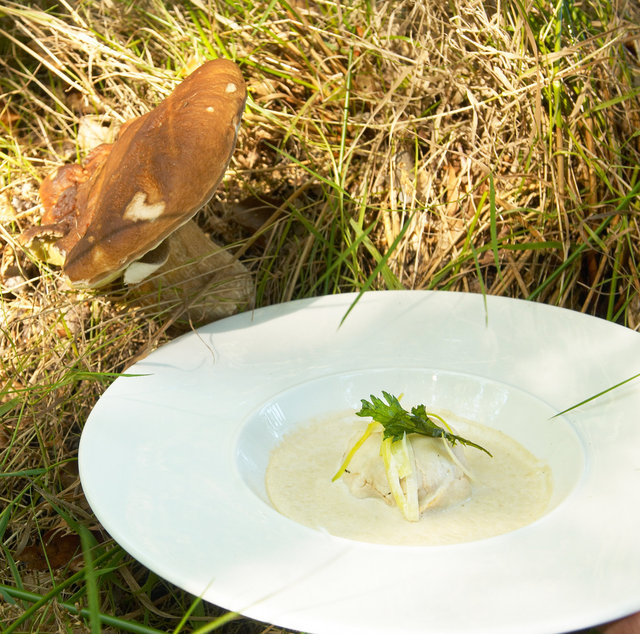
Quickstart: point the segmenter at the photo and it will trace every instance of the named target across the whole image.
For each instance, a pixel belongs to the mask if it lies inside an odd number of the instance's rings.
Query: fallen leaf
[[[61,568],[70,564],[74,558],[78,556],[81,552],[80,539],[77,534],[62,534],[58,531],[49,531],[43,535],[42,539],[39,543],[27,546],[23,550],[19,555],[16,555],[16,559],[24,564],[31,570],[44,570]]]

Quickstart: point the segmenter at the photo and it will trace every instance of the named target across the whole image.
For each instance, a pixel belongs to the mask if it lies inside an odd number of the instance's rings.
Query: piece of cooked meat
[[[410,438],[415,458],[419,508],[420,512],[433,508],[444,508],[455,505],[469,498],[471,494],[471,482],[461,467],[453,460],[440,439],[412,434]],[[374,432],[365,441],[353,456],[343,476],[344,481],[353,495],[360,498],[369,497],[380,497],[389,505],[395,504],[387,478],[383,460],[380,454],[382,432]],[[450,448],[458,461],[466,467],[463,449],[459,445]],[[404,478],[401,483],[404,489]],[[348,446],[354,446],[352,441]]]

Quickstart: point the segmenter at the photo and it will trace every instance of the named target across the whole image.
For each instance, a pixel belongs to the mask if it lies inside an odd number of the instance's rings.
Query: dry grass
[[[0,414],[0,538],[0,583],[37,596],[0,602],[0,618],[19,631],[85,631],[89,626],[58,603],[77,604],[100,613],[163,630],[192,630],[213,612],[132,561],[102,533],[82,495],[76,471],[76,448],[84,419],[108,382],[140,355],[186,329],[179,304],[143,308],[131,303],[131,291],[115,285],[100,293],[73,290],[56,267],[38,262],[17,244],[18,233],[39,221],[38,182],[59,164],[80,159],[95,141],[89,133],[96,125],[107,137],[124,121],[148,110],[204,59],[226,55],[241,64],[251,93],[235,157],[215,200],[197,215],[198,224],[241,256],[255,276],[258,306],[305,296],[373,288],[451,289],[527,298],[585,311],[638,329],[640,322],[638,205],[640,149],[640,8],[637,2],[511,0],[430,2],[355,0],[342,4],[321,0],[140,2],[113,0],[22,3],[0,1],[0,249]],[[82,534],[97,560],[99,605],[80,574],[88,561],[79,555]],[[240,621],[224,631],[261,631],[263,626]],[[40,546],[48,541],[62,546],[45,560]],[[29,602],[44,597],[38,610],[23,618]]]

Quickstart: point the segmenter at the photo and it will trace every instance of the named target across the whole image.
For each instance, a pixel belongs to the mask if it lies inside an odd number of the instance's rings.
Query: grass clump
[[[203,60],[224,56],[239,63],[249,86],[249,98],[236,154],[214,200],[195,217],[200,226],[239,255],[254,274],[257,306],[308,296],[368,289],[440,289],[479,292],[530,299],[587,312],[637,329],[640,322],[638,291],[640,112],[640,10],[631,2],[462,1],[436,3],[300,0],[87,1],[53,0],[25,4],[6,0],[0,6],[0,395],[0,595],[0,620],[14,631],[205,631],[219,625],[226,631],[268,631],[267,626],[243,620],[222,624],[211,620],[221,613],[160,579],[127,556],[100,528],[82,494],[75,465],[82,422],[108,383],[138,357],[187,328],[181,305],[131,306],[130,291],[116,284],[98,293],[71,289],[58,268],[38,262],[20,246],[16,236],[40,219],[39,181],[59,165],[83,158],[97,139],[109,138],[123,122],[150,109]]]

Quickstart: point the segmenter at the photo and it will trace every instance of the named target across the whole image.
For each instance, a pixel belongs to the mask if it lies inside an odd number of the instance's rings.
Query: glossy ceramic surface
[[[86,495],[100,522],[125,549],[160,576],[209,601],[260,620],[312,633],[493,632],[564,632],[603,622],[640,609],[640,541],[635,538],[640,521],[640,381],[633,381],[559,418],[551,415],[640,372],[640,335],[625,328],[571,311],[523,301],[486,297],[453,292],[368,292],[350,310],[356,295],[328,296],[278,305],[218,321],[165,345],[126,372],[139,376],[121,377],[106,391],[87,420],[80,445],[80,474]],[[359,406],[360,400],[382,389],[405,393],[407,399],[443,408],[506,431],[552,466],[556,488],[549,512],[535,523],[506,535],[454,546],[394,547],[344,540],[290,521],[271,507],[262,482],[269,451],[289,429],[315,416]]]

